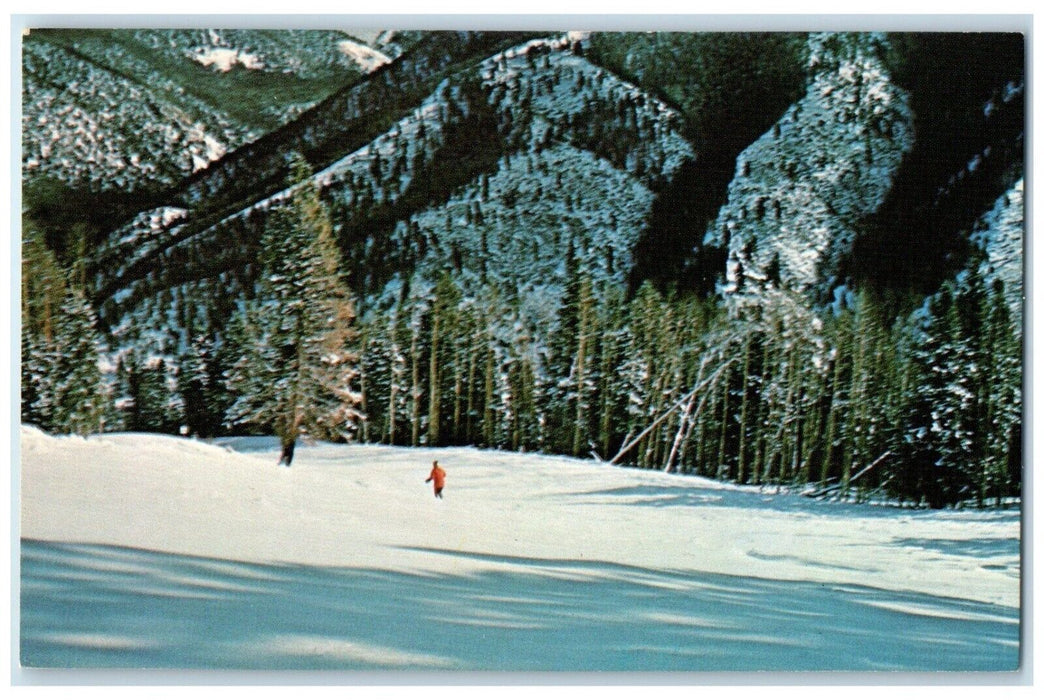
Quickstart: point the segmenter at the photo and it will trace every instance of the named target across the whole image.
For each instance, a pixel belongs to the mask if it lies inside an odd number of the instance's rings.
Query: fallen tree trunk
[[[820,498],[825,496],[842,490],[846,490],[856,480],[874,468],[893,453],[891,450],[887,450],[867,466],[862,469],[853,476],[845,483],[836,483],[806,494],[809,498]]]
[[[683,406],[709,385],[713,384],[735,360],[729,359],[722,364],[716,371],[707,378],[699,383],[689,392],[682,397],[633,438],[625,443],[609,463],[614,464],[618,463],[620,459],[632,449],[647,435],[654,430],[674,412]],[[694,415],[698,415],[705,402],[702,399]]]

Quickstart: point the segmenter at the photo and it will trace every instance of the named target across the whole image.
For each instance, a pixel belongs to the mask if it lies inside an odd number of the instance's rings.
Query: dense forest
[[[277,434],[288,466],[299,437],[428,446],[461,445],[559,454],[750,484],[799,486],[815,496],[883,500],[917,506],[1002,505],[1022,494],[1022,375],[1021,236],[1013,254],[1003,234],[1021,233],[1021,41],[975,35],[964,42],[981,54],[995,50],[1005,59],[946,92],[945,119],[931,122],[926,51],[945,40],[949,51],[931,70],[954,70],[960,54],[949,39],[725,35],[597,34],[492,54],[520,36],[482,37],[461,46],[437,34],[273,132],[134,207],[117,194],[70,183],[67,190],[110,207],[78,222],[51,176],[26,179],[22,240],[21,420],[52,432],[157,431],[208,438],[230,434]],[[967,151],[945,168],[930,156],[956,143]],[[915,276],[900,229],[928,270]],[[959,120],[972,137],[945,138]]]

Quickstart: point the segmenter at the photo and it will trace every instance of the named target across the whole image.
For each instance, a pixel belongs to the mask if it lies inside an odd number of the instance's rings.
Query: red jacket
[[[446,473],[440,466],[434,466],[426,482],[429,481],[434,481],[433,485],[435,489],[442,489],[445,483]]]

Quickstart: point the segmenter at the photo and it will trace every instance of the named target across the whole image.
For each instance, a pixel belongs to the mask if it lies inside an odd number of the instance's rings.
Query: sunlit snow
[[[1012,511],[925,511],[817,501],[793,494],[571,459],[460,448],[435,449],[301,444],[292,468],[277,466],[278,444],[267,438],[224,439],[219,446],[189,439],[135,434],[56,438],[27,427],[21,430],[22,661],[31,666],[526,670],[810,670],[814,669],[1013,670],[1019,662],[1019,512]],[[436,500],[424,481],[435,458],[449,472],[444,500]]]
[[[192,54],[192,58],[206,67],[212,67],[221,72],[228,72],[235,66],[240,65],[247,69],[256,70],[264,68],[264,64],[258,56],[233,48],[215,46],[211,47],[200,47]]]
[[[366,72],[370,72],[392,61],[389,57],[379,51],[365,45],[347,39],[338,42],[338,49],[344,54],[356,62],[356,64]]]

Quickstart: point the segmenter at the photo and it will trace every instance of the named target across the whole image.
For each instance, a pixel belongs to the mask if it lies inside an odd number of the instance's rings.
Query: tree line
[[[277,434],[289,465],[298,436],[404,445],[468,445],[569,455],[751,484],[809,485],[816,494],[860,498],[879,497],[936,507],[954,503],[999,504],[1020,493],[1022,344],[1000,281],[990,283],[973,268],[950,281],[916,308],[882,300],[869,290],[839,289],[833,305],[813,308],[804,298],[768,283],[759,291],[724,298],[665,292],[646,282],[630,296],[623,285],[595,277],[574,254],[566,258],[552,309],[534,313],[524,290],[445,273],[430,281],[415,274],[389,302],[358,313],[340,266],[329,213],[313,187],[302,186],[289,205],[266,222],[259,279],[223,327],[190,328],[176,357],[147,357],[129,348],[110,363],[84,290],[83,265],[63,266],[29,225],[23,243],[22,420],[56,432],[123,430],[177,431],[202,437],[245,432]],[[304,180],[304,162],[297,159],[297,182]]]
[[[361,328],[365,406],[362,439],[402,445],[464,444],[571,455],[751,484],[814,484],[816,493],[865,498],[875,496],[937,507],[967,501],[998,504],[1021,491],[1021,341],[999,281],[989,285],[974,271],[951,282],[914,312],[893,317],[886,303],[868,291],[846,291],[833,306],[813,310],[799,295],[771,287],[751,296],[721,300],[663,293],[647,283],[630,299],[609,285],[599,290],[591,277],[580,272],[568,282],[555,324],[548,330],[526,322],[520,299],[491,288],[466,294],[449,275],[402,298],[394,308],[367,318]]]

